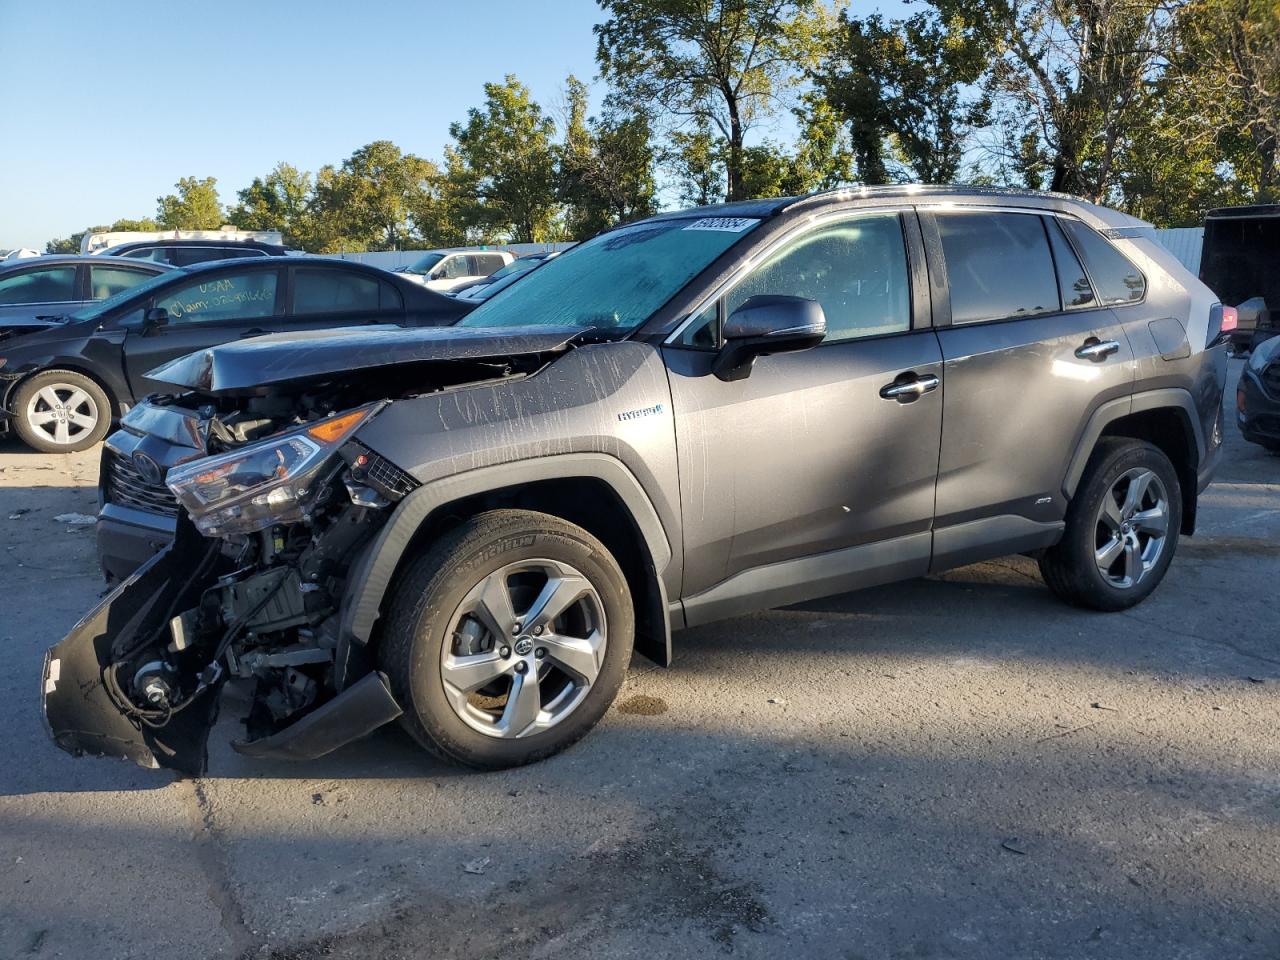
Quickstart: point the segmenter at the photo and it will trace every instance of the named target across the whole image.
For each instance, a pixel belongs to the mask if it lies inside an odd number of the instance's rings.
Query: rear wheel
[[[550,756],[577,741],[604,715],[620,687],[633,645],[633,609],[625,578],[609,551],[587,531],[554,516],[527,511],[503,510],[477,515],[441,539],[411,565],[393,598],[380,653],[381,664],[405,713],[404,724],[419,743],[439,757],[481,768],[508,768]]]
[[[108,431],[111,421],[110,401],[101,386],[85,375],[70,370],[49,370],[38,373],[21,384],[15,392],[11,412],[15,432],[29,446],[41,452],[77,452],[88,448],[102,439]]]
[[[1175,550],[1181,522],[1181,492],[1176,472],[1164,452],[1148,442],[1124,438],[1109,438],[1098,443],[1067,513],[1066,527],[1062,540],[1043,554],[1039,564],[1045,582],[1058,597],[1075,605],[1105,611],[1123,610],[1141,601],[1156,588],[1168,569]]]

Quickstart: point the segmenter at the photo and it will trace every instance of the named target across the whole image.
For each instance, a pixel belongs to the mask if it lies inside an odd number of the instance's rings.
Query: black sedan
[[[105,437],[113,418],[156,387],[146,373],[179,356],[231,340],[269,333],[376,323],[404,325],[451,325],[474,306],[431,291],[413,282],[367,265],[319,257],[258,258],[208,262],[163,272],[108,299],[39,327],[0,324],[0,432],[14,431],[27,445],[44,452],[70,452],[85,449]]]
[[[1258,444],[1273,452],[1280,453],[1280,337],[1273,337],[1255,345],[1237,386],[1237,422],[1245,439]]]

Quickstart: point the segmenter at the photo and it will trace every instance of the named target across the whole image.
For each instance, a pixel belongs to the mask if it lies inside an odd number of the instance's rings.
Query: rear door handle
[[[1095,338],[1089,338],[1084,344],[1075,350],[1075,356],[1080,359],[1084,359],[1099,362],[1118,352],[1120,348],[1119,342],[1113,340],[1101,341]]]
[[[924,394],[937,389],[940,384],[940,379],[933,374],[908,380],[899,379],[881,388],[879,394],[883,399],[895,400],[902,403],[914,401]]]

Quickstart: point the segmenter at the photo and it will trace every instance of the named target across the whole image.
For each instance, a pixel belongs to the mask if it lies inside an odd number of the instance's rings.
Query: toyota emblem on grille
[[[161,483],[163,473],[159,465],[148,455],[139,452],[133,454],[132,459],[135,466],[144,481],[151,485],[157,485]]]

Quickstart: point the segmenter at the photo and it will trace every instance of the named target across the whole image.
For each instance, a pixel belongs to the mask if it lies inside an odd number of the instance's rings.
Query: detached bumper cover
[[[186,542],[180,531],[178,540],[146,563],[102,600],[64,639],[47,651],[41,676],[43,713],[54,743],[71,754],[121,757],[147,767],[165,767],[198,777],[207,766],[207,737],[217,715],[220,685],[211,686],[161,728],[148,726],[129,718],[108,691],[104,681],[104,670],[141,639],[155,631],[178,596],[199,585],[191,582],[209,547],[193,532],[196,542]]]

